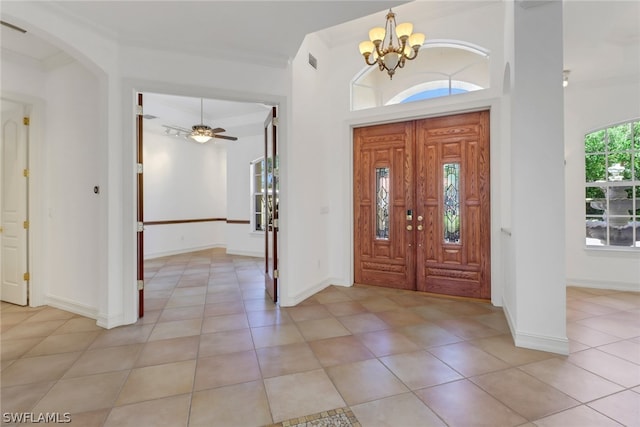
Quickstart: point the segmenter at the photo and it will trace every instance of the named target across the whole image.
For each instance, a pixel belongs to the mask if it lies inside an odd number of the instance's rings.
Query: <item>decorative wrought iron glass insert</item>
[[[389,191],[389,167],[384,167],[382,168],[376,168],[376,239],[389,239],[389,200],[390,196]]]
[[[460,163],[447,163],[443,165],[444,215],[443,227],[444,231],[444,242],[456,244],[460,243],[461,230],[460,225]]]

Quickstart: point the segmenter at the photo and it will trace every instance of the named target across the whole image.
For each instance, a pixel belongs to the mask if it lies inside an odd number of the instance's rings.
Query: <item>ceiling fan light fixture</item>
[[[203,144],[215,138],[225,140],[236,141],[239,139],[235,136],[221,135],[219,134],[227,131],[220,127],[213,128],[204,124],[203,103],[202,97],[200,100],[200,124],[193,125],[190,129],[174,125],[163,124],[163,126],[167,135],[174,135],[177,137],[184,137],[184,139],[190,139],[201,144]]]
[[[214,135],[212,128],[208,126],[204,125],[195,125],[192,127],[192,131],[189,137],[197,142],[201,143],[205,143],[212,139]]]
[[[213,138],[214,134],[212,128],[208,126],[203,124],[204,120],[203,115],[203,98],[200,98],[200,108],[201,118],[200,125],[196,125],[192,126],[192,133],[188,136],[197,142],[202,144],[207,142]]]

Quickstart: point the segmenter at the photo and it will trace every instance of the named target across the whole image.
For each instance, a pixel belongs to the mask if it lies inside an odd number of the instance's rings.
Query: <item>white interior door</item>
[[[28,284],[27,265],[27,236],[28,231],[27,214],[27,178],[24,173],[27,168],[27,127],[24,122],[25,110],[23,105],[2,100],[1,162],[0,162],[2,182],[0,188],[0,210],[2,231],[0,235],[1,248],[0,273],[1,278],[0,299],[7,302],[22,305],[27,305],[27,288]]]

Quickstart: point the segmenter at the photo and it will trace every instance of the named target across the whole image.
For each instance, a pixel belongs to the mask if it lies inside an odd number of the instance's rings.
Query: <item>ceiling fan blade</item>
[[[211,130],[213,131],[211,132],[216,133],[220,133],[225,132],[225,129],[218,127]]]
[[[237,137],[221,135],[214,135],[214,138],[224,139],[227,140],[236,141],[238,139]]]

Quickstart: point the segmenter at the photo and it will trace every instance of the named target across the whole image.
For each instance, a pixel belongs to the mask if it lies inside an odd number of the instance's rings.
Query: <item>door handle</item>
[[[407,225],[406,228],[408,231],[414,230],[413,229],[412,225]]]
[[[418,225],[417,228],[418,231],[422,231],[423,230],[423,226],[422,225]]]

